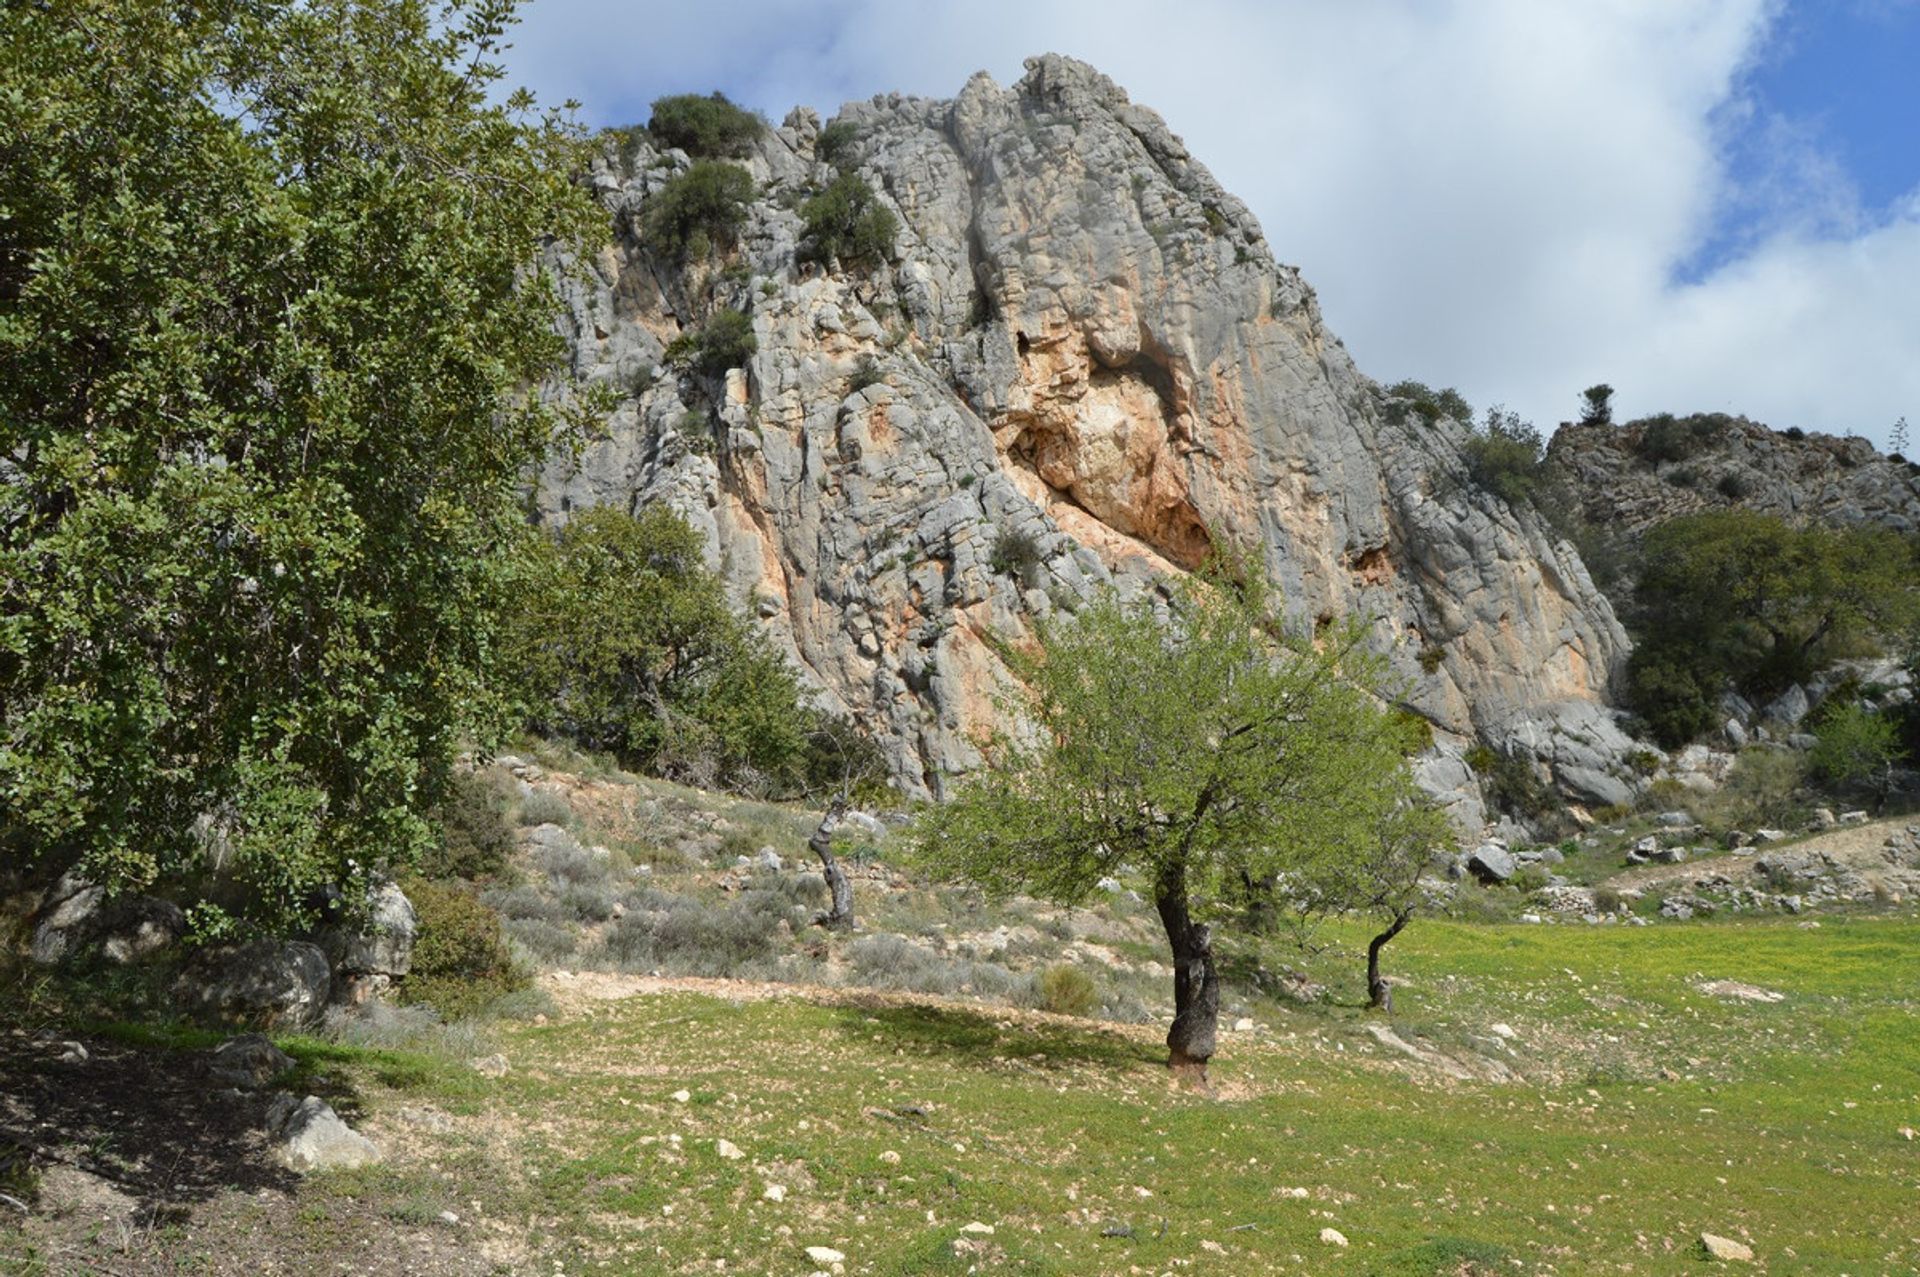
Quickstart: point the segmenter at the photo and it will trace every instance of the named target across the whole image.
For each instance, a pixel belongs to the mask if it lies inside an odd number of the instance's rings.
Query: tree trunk
[[[1174,971],[1175,1017],[1167,1035],[1169,1066],[1176,1078],[1206,1085],[1207,1065],[1215,1049],[1220,992],[1209,925],[1192,921],[1183,865],[1177,863],[1162,870],[1156,885],[1156,906],[1170,942]]]
[[[1391,1012],[1391,984],[1380,973],[1380,954],[1385,945],[1397,936],[1407,923],[1410,915],[1404,911],[1395,915],[1388,929],[1374,937],[1368,946],[1368,959],[1367,980],[1371,1008]]]
[[[809,841],[809,847],[821,861],[824,878],[830,893],[830,908],[815,917],[815,924],[836,930],[850,929],[854,924],[852,889],[850,883],[832,848],[833,833],[843,821],[847,806],[844,796],[832,800]]]

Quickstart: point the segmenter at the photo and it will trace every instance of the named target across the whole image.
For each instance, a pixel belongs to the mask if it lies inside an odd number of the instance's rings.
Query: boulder
[[[36,964],[49,965],[59,962],[77,950],[88,930],[95,922],[105,898],[105,890],[70,871],[61,877],[42,903],[30,943],[30,957]]]
[[[760,848],[752,860],[752,866],[762,871],[773,872],[779,872],[783,867],[783,860],[775,849],[769,846]]]
[[[363,917],[355,926],[326,929],[314,937],[342,977],[384,976],[394,980],[408,973],[417,930],[417,916],[413,906],[398,885],[386,881],[370,890]]]
[[[1722,1261],[1751,1262],[1754,1258],[1754,1251],[1745,1244],[1709,1233],[1702,1233],[1700,1239],[1702,1247],[1709,1256]]]
[[[1763,720],[1770,726],[1785,731],[1790,731],[1806,718],[1812,707],[1806,689],[1796,684],[1769,704],[1762,713]]]
[[[198,1018],[268,1027],[304,1028],[317,1021],[327,1004],[333,976],[324,950],[311,942],[286,940],[259,940],[240,945],[206,949],[191,962],[174,987],[185,1009]]]
[[[281,1051],[264,1035],[251,1033],[229,1039],[213,1050],[209,1072],[216,1081],[244,1089],[258,1088],[295,1065],[293,1058]]]
[[[1517,865],[1512,855],[1497,843],[1486,843],[1469,855],[1466,867],[1476,878],[1485,883],[1497,883],[1507,881],[1517,872]]]
[[[1688,859],[1688,849],[1682,845],[1673,847],[1657,848],[1647,855],[1647,859],[1655,863],[1672,864],[1682,863]]]
[[[319,1170],[350,1169],[381,1161],[381,1151],[368,1139],[348,1126],[323,1099],[311,1095],[297,1100],[291,1092],[281,1092],[269,1107],[266,1121],[273,1159],[288,1169],[303,1174]]]

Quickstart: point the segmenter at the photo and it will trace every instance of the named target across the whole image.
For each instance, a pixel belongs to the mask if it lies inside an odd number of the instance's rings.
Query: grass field
[[[720,984],[622,997],[621,976],[553,982],[559,1004],[547,1024],[497,1024],[489,1042],[512,1061],[505,1078],[483,1079],[457,1053],[370,1051],[290,1038],[310,1085],[329,1093],[389,1150],[383,1166],[310,1178],[289,1188],[288,1232],[300,1248],[384,1256],[348,1271],[809,1273],[808,1246],[842,1251],[845,1273],[1670,1273],[1717,1267],[1698,1245],[1703,1231],[1747,1242],[1766,1273],[1906,1274],[1920,1268],[1920,1142],[1901,1133],[1920,1125],[1920,925],[1907,918],[1686,924],[1656,928],[1419,925],[1395,944],[1398,1035],[1421,1051],[1500,1054],[1522,1081],[1460,1081],[1375,1041],[1357,1007],[1259,1005],[1255,1031],[1224,1034],[1211,1097],[1169,1090],[1156,1031],[846,990],[819,994]],[[286,1253],[233,1237],[245,1214],[213,1209],[148,1256],[103,1258],[98,1269],[17,1258],[23,1272],[273,1272]],[[1784,996],[1771,1004],[1702,993],[1700,983],[1734,978]]]

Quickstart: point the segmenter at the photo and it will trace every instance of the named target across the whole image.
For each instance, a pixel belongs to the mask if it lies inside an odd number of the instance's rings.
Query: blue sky
[[[1920,71],[1920,0],[1366,0],[1188,0],[1177,8],[1158,0],[713,0],[675,6],[600,0],[532,0],[507,61],[514,75],[550,100],[576,97],[590,123],[636,123],[658,94],[718,87],[778,120],[795,103],[831,114],[840,102],[893,90],[949,98],[975,69],[1012,83],[1027,55],[1052,50],[1087,59],[1156,111],[1261,219],[1277,257],[1303,268],[1333,326],[1370,376],[1457,385],[1476,405],[1502,403],[1547,427],[1574,413],[1579,388],[1607,380],[1622,412],[1717,410],[1884,442],[1896,416],[1920,422]]]

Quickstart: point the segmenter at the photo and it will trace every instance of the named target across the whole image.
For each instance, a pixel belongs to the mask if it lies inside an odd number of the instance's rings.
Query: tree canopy
[[[1789,525],[1775,516],[1737,509],[1680,517],[1650,531],[1642,545],[1630,618],[1639,642],[1628,669],[1634,705],[1664,745],[1680,744],[1712,726],[1715,698],[1729,688],[1749,697],[1770,697],[1842,656],[1890,646],[1898,650],[1920,626],[1920,552],[1913,541],[1887,529]]]
[[[1103,877],[1133,874],[1149,884],[1175,956],[1176,1019],[1168,1038],[1173,1066],[1202,1073],[1213,1051],[1218,995],[1210,927],[1244,903],[1247,887],[1320,871],[1327,863],[1370,853],[1369,841],[1415,795],[1405,756],[1412,743],[1405,725],[1379,698],[1385,666],[1365,649],[1359,626],[1334,627],[1316,636],[1289,635],[1269,614],[1257,589],[1239,589],[1223,578],[1128,602],[1108,595],[1067,619],[1040,623],[1036,646],[1008,650],[1010,668],[1022,687],[1005,709],[1019,725],[992,742],[986,767],[923,822],[918,845],[925,859],[998,892],[1027,891],[1062,902],[1082,900]]]
[[[185,6],[154,0],[73,0],[0,9],[0,622],[0,835],[10,855],[56,869],[74,866],[117,891],[180,883],[202,935],[297,917],[315,883],[355,883],[379,862],[403,862],[430,839],[424,818],[461,743],[503,724],[505,703],[489,679],[505,575],[500,549],[518,535],[517,484],[562,423],[529,388],[561,361],[546,246],[586,247],[605,231],[596,207],[569,175],[583,166],[582,135],[522,93],[501,100],[492,55],[513,15],[513,0],[478,0],[439,10],[413,0],[240,0]]]

